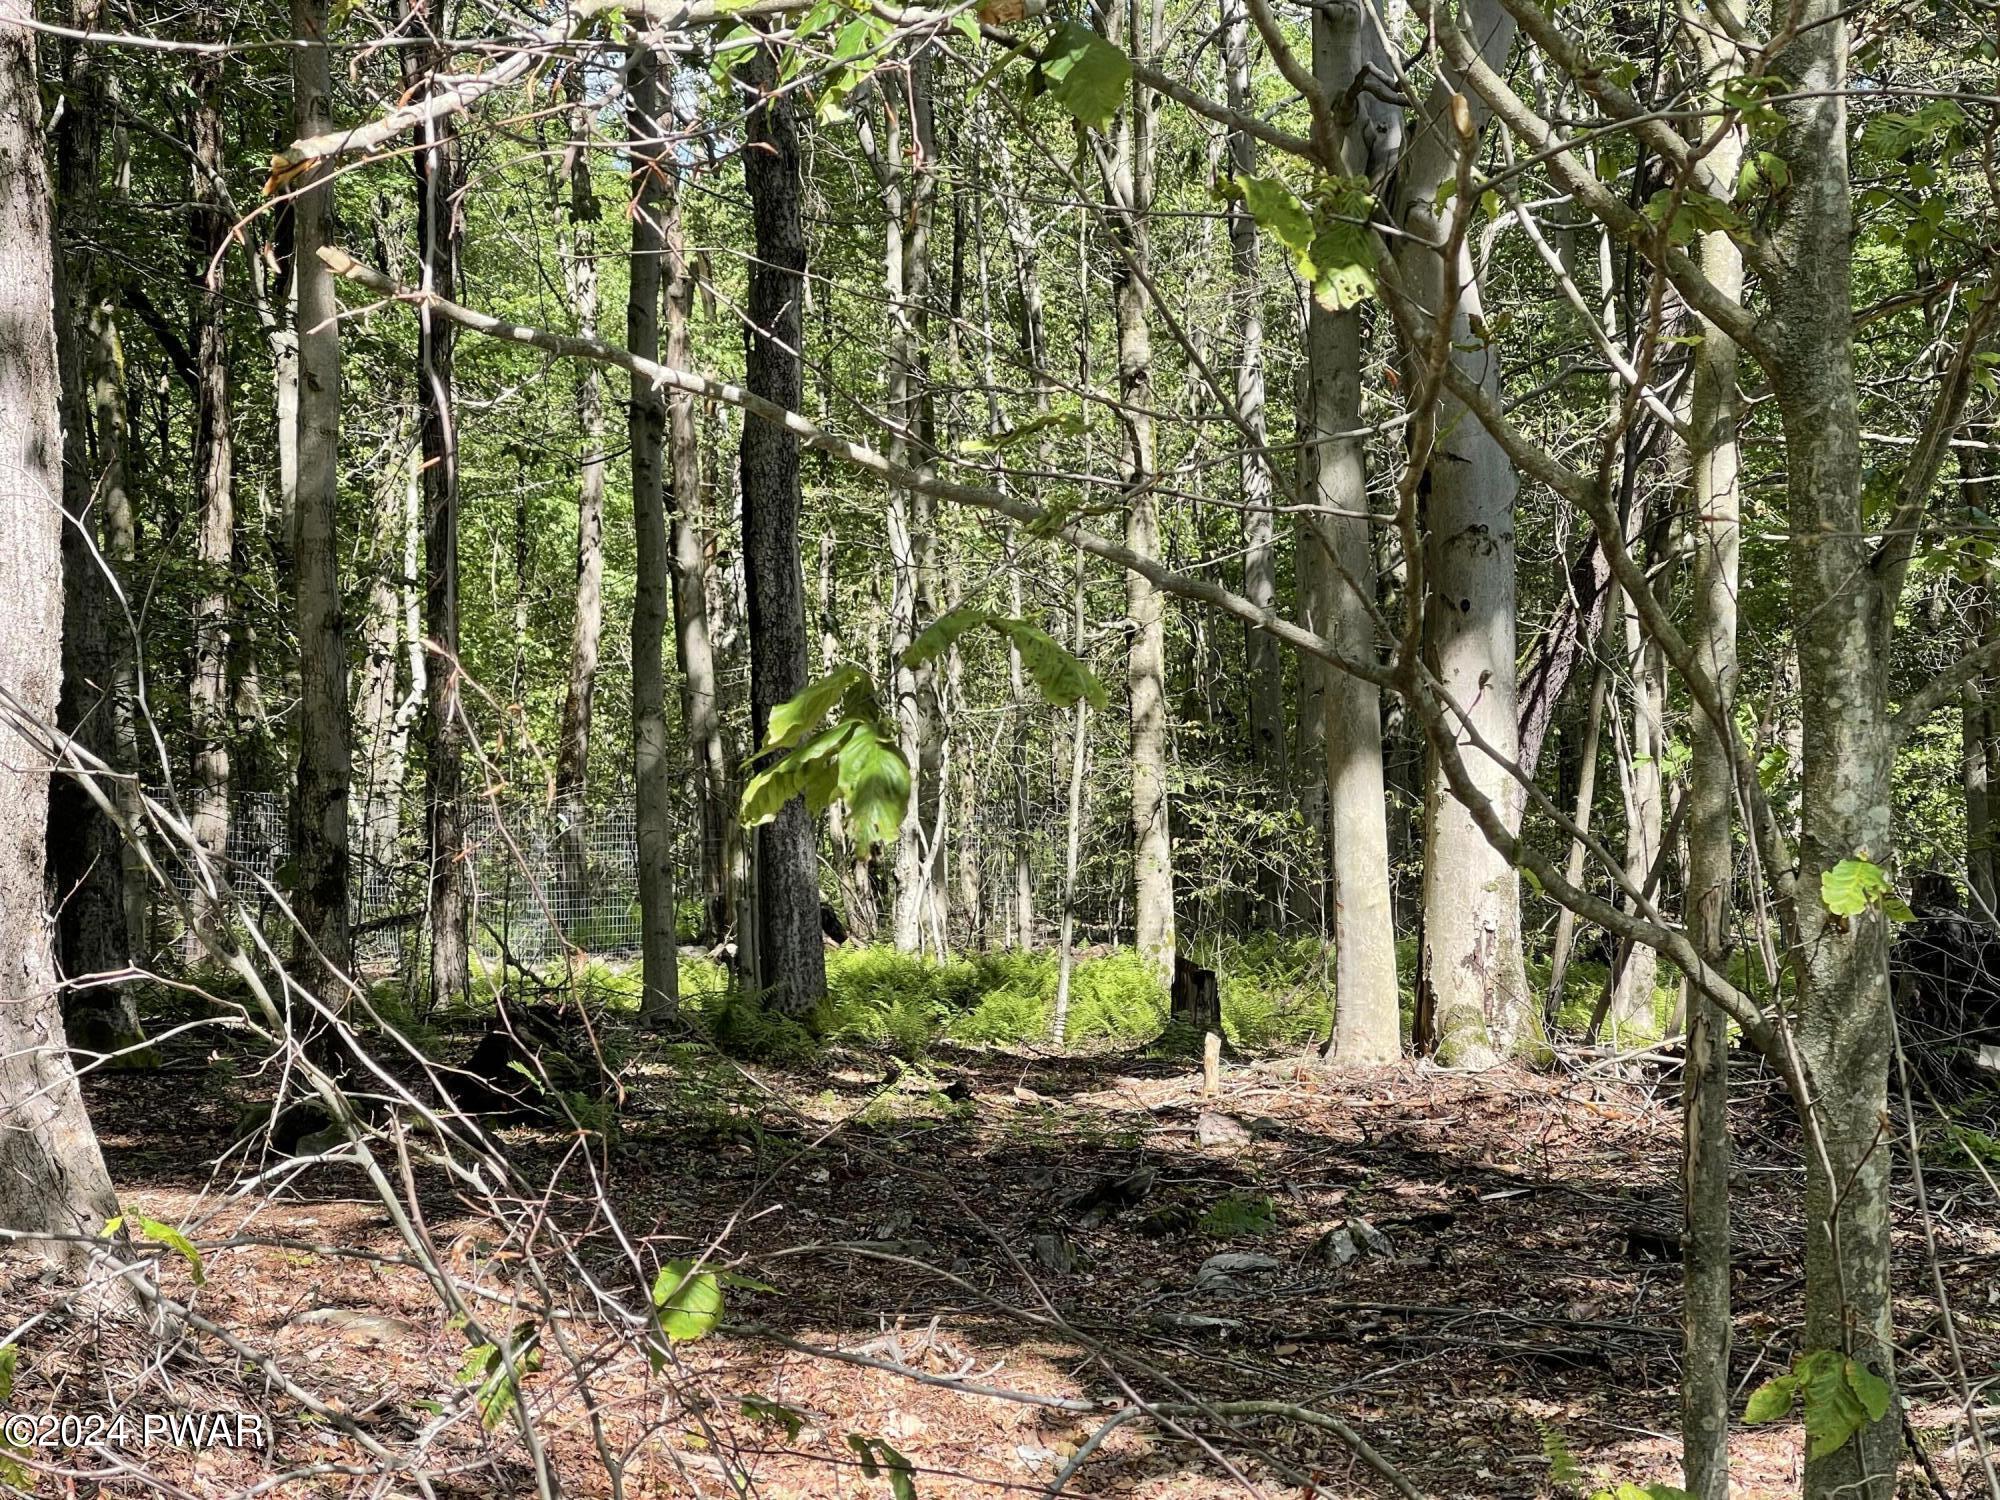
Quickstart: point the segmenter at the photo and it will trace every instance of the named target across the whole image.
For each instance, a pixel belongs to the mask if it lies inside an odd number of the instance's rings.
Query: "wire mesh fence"
[[[472,909],[473,942],[493,958],[540,965],[573,949],[611,956],[635,953],[641,944],[637,900],[637,839],[632,803],[608,800],[573,823],[548,807],[479,801],[464,810],[464,846]],[[352,919],[360,958],[380,962],[407,955],[425,929],[428,859],[421,806],[410,806],[388,830],[352,828]],[[286,799],[278,793],[250,792],[233,799],[223,870],[235,892],[266,919],[276,914],[274,890],[283,888],[289,841]],[[679,891],[692,893],[699,879],[700,853],[690,818],[680,817],[670,858]],[[162,955],[193,952],[176,904],[162,894],[154,906],[154,939]],[[194,904],[199,888],[191,864],[178,860],[165,870],[179,898]]]

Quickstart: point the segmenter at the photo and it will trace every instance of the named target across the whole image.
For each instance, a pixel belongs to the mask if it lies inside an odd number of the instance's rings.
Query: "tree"
[[[115,418],[99,439],[109,482],[102,493],[89,469],[91,400],[86,392],[87,358],[81,346],[95,322],[95,258],[81,248],[95,235],[103,99],[100,58],[73,43],[65,50],[70,103],[57,135],[58,210],[63,242],[53,260],[59,309],[57,344],[64,446],[62,472],[63,671],[57,723],[101,762],[130,765],[119,752],[121,630],[115,627],[100,513],[114,503],[110,488],[122,482]],[[56,903],[56,958],[64,980],[63,1019],[75,1047],[113,1055],[144,1044],[130,986],[118,982],[76,983],[83,976],[115,973],[127,966],[144,930],[134,931],[123,887],[122,846],[114,825],[77,780],[59,777],[50,786],[49,874]],[[98,12],[87,2],[75,17],[86,29]]]
[[[676,916],[671,864],[671,824],[663,649],[671,586],[663,464],[664,403],[658,388],[635,374],[629,416],[633,504],[638,576],[632,619],[632,680],[638,874],[642,959],[642,1015],[655,1021],[676,1009],[679,991]],[[667,146],[658,53],[644,45],[629,58],[628,129],[633,142],[632,211],[633,238],[627,311],[628,343],[636,354],[657,357],[666,216],[674,211],[666,164]]]
[[[331,208],[332,176],[324,163],[307,161],[292,184],[295,367],[280,385],[280,437],[290,450],[291,565],[300,676],[297,773],[291,812],[291,906],[298,926],[297,975],[330,1008],[339,1008],[353,958],[349,901],[348,805],[351,767],[347,659],[341,610],[337,543],[340,345],[332,276],[319,257]],[[301,139],[331,129],[326,0],[291,0],[293,129]]]
[[[0,1226],[22,1233],[49,1259],[79,1275],[89,1262],[89,1242],[117,1206],[66,1048],[44,883],[50,770],[35,764],[48,746],[61,682],[63,444],[56,345],[53,211],[41,148],[41,104],[32,13],[23,0],[0,0],[0,303],[0,326],[11,354],[0,365],[0,671],[0,707],[11,729],[12,749],[0,761],[0,960],[7,1003],[0,1005],[0,1100],[6,1104],[7,1128],[0,1131]]]
[[[1472,783],[1510,831],[1518,829],[1523,799],[1511,769],[1517,748],[1514,521],[1517,475],[1500,445],[1448,389],[1422,415],[1413,439],[1413,462],[1419,469],[1424,658],[1452,707]],[[1425,799],[1424,884],[1419,1029],[1443,1061],[1456,1066],[1486,1065],[1534,1039],[1536,1020],[1521,957],[1519,877],[1448,782],[1434,746]],[[1396,204],[1406,237],[1397,240],[1396,261],[1414,302],[1435,316],[1444,353],[1459,372],[1490,396],[1500,388],[1497,357],[1472,331],[1485,314],[1467,236],[1469,204],[1444,212],[1439,201],[1475,139],[1482,111],[1442,77],[1426,97],[1412,124],[1396,181]],[[1469,0],[1463,15],[1479,54],[1489,65],[1504,62],[1514,36],[1514,19],[1493,0]],[[1434,350],[1405,347],[1408,382],[1440,356]]]
[[[471,899],[465,842],[464,759],[468,735],[461,699],[459,446],[453,392],[455,328],[419,304],[417,374],[424,524],[424,625],[438,667],[431,675],[424,726],[427,889],[430,937],[429,993],[434,1009],[460,1003],[469,990]],[[460,243],[459,152],[455,131],[444,121],[422,127],[412,159],[420,285],[425,292],[449,299],[455,296]],[[404,51],[405,87],[413,91],[448,65],[444,47],[433,37],[425,46]],[[406,13],[412,25],[428,31],[433,19],[421,0],[414,0]]]
[[[191,65],[189,130],[193,202],[188,249],[190,279],[197,288],[191,339],[196,379],[194,478],[199,509],[195,554],[202,584],[196,607],[194,663],[188,696],[195,744],[189,814],[195,840],[208,861],[225,860],[230,829],[231,748],[236,726],[231,722],[232,590],[234,586],[235,478],[225,280],[231,221],[220,200],[224,153],[221,102],[224,83],[222,58],[199,55]],[[189,954],[198,950],[193,934],[188,935]]]
[[[1145,285],[1150,273],[1148,226],[1154,187],[1154,94],[1135,79],[1127,102],[1114,118],[1103,166],[1114,254],[1111,270],[1117,350],[1121,483],[1126,494],[1125,545],[1143,557],[1158,555],[1160,525],[1155,452],[1153,367]],[[1135,946],[1164,982],[1172,976],[1176,945],[1173,859],[1168,788],[1168,731],[1165,671],[1164,602],[1151,580],[1135,570],[1126,574],[1127,654]],[[1158,50],[1161,20],[1159,0],[1113,0],[1101,15],[1107,39],[1144,59]]]
[[[1336,985],[1335,1023],[1327,1057],[1341,1063],[1370,1064],[1400,1056],[1401,1033],[1382,758],[1381,695],[1375,685],[1351,674],[1321,670],[1325,803],[1330,834]],[[1361,429],[1363,330],[1358,306],[1330,307],[1317,295],[1307,309],[1307,368],[1310,394],[1303,456],[1310,469],[1309,500],[1321,510],[1308,516],[1299,541],[1310,554],[1300,573],[1312,583],[1309,618],[1346,656],[1372,662],[1378,651],[1375,554]],[[1339,12],[1315,12],[1312,34],[1313,77],[1327,99],[1349,96],[1368,56],[1360,7]],[[1380,153],[1378,135],[1391,127],[1359,113],[1331,166],[1352,172]]]
[[[750,266],[746,319],[746,387],[755,395],[795,411],[802,397],[802,296],[806,258],[798,132],[793,96],[779,90],[775,43],[757,44],[737,76],[752,98],[743,164],[753,223],[755,258]],[[752,665],[753,738],[763,743],[773,711],[807,686],[807,631],[799,537],[800,475],[796,436],[768,421],[745,421],[740,444],[744,552]],[[825,993],[816,835],[803,798],[795,797],[754,836],[758,984],[786,1014],[808,1014]]]
[[[587,854],[584,846],[593,707],[602,632],[604,555],[603,538],[606,468],[606,428],[601,381],[594,365],[578,369],[575,404],[579,456],[576,516],[574,614],[554,778],[562,866],[560,891],[564,914],[581,913],[588,898]],[[599,289],[597,234],[602,215],[592,179],[592,116],[583,99],[582,69],[573,69],[567,82],[568,178],[552,168],[551,179],[565,213],[564,284],[580,334],[597,334]]]

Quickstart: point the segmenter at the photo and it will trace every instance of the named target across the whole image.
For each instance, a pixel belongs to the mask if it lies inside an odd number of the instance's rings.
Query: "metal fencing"
[[[473,916],[473,941],[490,956],[541,965],[572,948],[612,956],[636,953],[640,943],[637,897],[637,842],[632,802],[608,800],[573,826],[545,807],[477,801],[465,810],[465,846]],[[351,831],[353,920],[360,957],[377,962],[403,956],[425,931],[427,861],[421,807],[403,809],[396,837],[364,839],[358,823]],[[278,793],[252,792],[234,798],[223,870],[239,896],[266,919],[276,915],[271,889],[282,888],[289,844],[286,799]],[[675,819],[680,835],[671,856],[679,892],[693,894],[699,879],[699,852],[688,817]],[[154,935],[162,952],[192,951],[174,903],[161,898],[155,905]],[[180,897],[192,903],[198,891],[192,867],[176,860],[165,870]]]

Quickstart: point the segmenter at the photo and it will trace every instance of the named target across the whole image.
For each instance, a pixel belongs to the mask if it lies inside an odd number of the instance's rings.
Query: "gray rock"
[[[1234,1116],[1214,1111],[1203,1110],[1199,1115],[1196,1130],[1197,1144],[1203,1148],[1234,1147],[1248,1144],[1252,1138],[1250,1130]]]
[[[1200,1286],[1229,1281],[1241,1275],[1274,1272],[1281,1269],[1281,1262],[1271,1256],[1249,1252],[1227,1252],[1214,1255],[1203,1262],[1197,1273],[1196,1282]]]

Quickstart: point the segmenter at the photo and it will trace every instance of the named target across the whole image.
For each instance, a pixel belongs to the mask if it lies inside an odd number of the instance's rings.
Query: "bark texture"
[[[1325,802],[1331,847],[1336,1009],[1327,1058],[1343,1064],[1378,1064],[1400,1056],[1401,1034],[1383,770],[1380,692],[1374,685],[1342,672],[1320,671],[1319,705],[1323,720]],[[1372,662],[1379,653],[1374,617],[1377,579],[1362,441],[1353,435],[1361,426],[1362,329],[1359,310],[1332,311],[1313,301],[1308,312],[1309,412],[1306,459],[1311,469],[1310,503],[1318,507],[1300,541],[1318,552],[1308,576],[1315,582],[1314,624],[1349,658]],[[1364,63],[1364,19],[1357,5],[1314,13],[1312,66],[1322,88],[1336,98],[1347,94]],[[1359,159],[1366,147],[1356,138],[1348,152]]]
[[[1111,270],[1117,345],[1121,437],[1120,478],[1125,490],[1125,546],[1145,556],[1158,556],[1160,539],[1153,404],[1152,354],[1144,283],[1150,264],[1148,221],[1153,191],[1155,97],[1135,80],[1128,103],[1114,122],[1108,179],[1115,250]],[[1165,671],[1164,598],[1150,580],[1130,571],[1125,578],[1135,947],[1164,984],[1172,979],[1176,941],[1168,772],[1168,730]],[[1104,19],[1109,39],[1143,60],[1156,51],[1160,24],[1157,0],[1125,0],[1108,6]]]
[[[344,977],[352,968],[349,854],[350,721],[337,540],[340,349],[333,278],[316,253],[326,241],[333,179],[322,170],[302,178],[293,201],[293,277],[297,379],[288,405],[292,411],[291,566],[300,661],[298,768],[292,810],[292,906],[299,928],[295,976],[334,1009],[344,1000]],[[331,130],[326,0],[291,0],[292,35],[293,129],[298,137]]]
[[[42,152],[40,98],[31,10],[24,0],[0,0],[0,336],[9,354],[0,364],[0,682],[16,711],[41,724],[54,721],[61,683],[63,437],[59,413],[52,209]],[[0,1093],[7,1124],[0,1132],[0,1225],[32,1234],[94,1235],[117,1206],[69,1059],[49,930],[45,867],[50,771],[12,734],[0,759]],[[32,1245],[74,1275],[88,1263],[87,1247],[42,1238]]]
[[[1449,395],[1441,397],[1421,492],[1425,555],[1425,650],[1438,681],[1500,760],[1474,747],[1462,728],[1457,739],[1473,784],[1512,830],[1519,826],[1523,795],[1506,766],[1517,753],[1514,502],[1518,482],[1510,462],[1494,438]],[[1518,871],[1497,853],[1447,785],[1434,753],[1427,779],[1420,1009],[1439,1059],[1451,1066],[1484,1067],[1536,1041],[1540,1030],[1522,964]],[[1455,175],[1460,145],[1451,115],[1466,97],[1439,86],[1424,101],[1402,164],[1396,195],[1408,238],[1399,242],[1398,261],[1407,285],[1431,315],[1450,326],[1450,360],[1498,399],[1498,354],[1472,331],[1483,309],[1471,255],[1463,245],[1451,261],[1430,246],[1444,244],[1449,226],[1437,207],[1439,189]],[[1492,0],[1471,0],[1463,18],[1481,55],[1494,67],[1503,66],[1514,35],[1514,21]],[[1484,111],[1470,109],[1475,131]]]
[[[465,843],[464,760],[468,745],[460,682],[459,458],[453,388],[456,327],[419,304],[417,361],[424,525],[424,622],[428,645],[435,657],[424,727],[431,1007],[455,1006],[470,992],[471,897]],[[419,131],[419,148],[413,156],[420,285],[435,296],[455,300],[460,237],[458,143],[453,127],[435,121]],[[405,84],[413,93],[448,66],[443,48],[433,45],[405,52]],[[438,20],[421,5],[413,6],[418,25],[435,25]]]
[[[752,210],[756,256],[750,267],[746,338],[746,385],[751,392],[796,411],[802,398],[802,301],[806,257],[798,133],[793,95],[777,93],[777,57],[769,44],[759,47],[739,73],[746,85],[763,96],[749,114],[744,169]],[[807,628],[799,545],[800,471],[797,438],[772,423],[749,417],[742,426],[740,461],[754,735],[761,745],[773,710],[807,686]],[[786,1013],[807,1014],[825,994],[825,962],[821,936],[817,841],[803,798],[795,798],[757,832],[754,864],[757,898],[759,984]]]
[[[642,970],[641,1016],[655,1020],[672,1012],[678,1003],[678,950],[671,859],[672,831],[663,652],[670,588],[664,469],[665,407],[660,391],[644,378],[633,377],[629,429],[637,575],[632,624],[632,692]],[[659,57],[649,47],[632,58],[628,126],[633,142],[633,235],[627,315],[628,347],[645,358],[657,359],[666,216],[674,210],[667,172]]]

